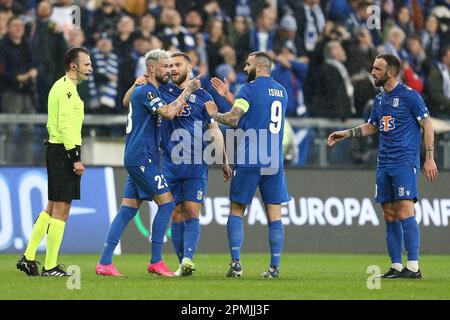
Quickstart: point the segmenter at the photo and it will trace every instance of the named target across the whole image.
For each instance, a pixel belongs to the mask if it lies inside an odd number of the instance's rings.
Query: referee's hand
[[[79,162],[76,162],[72,165],[74,166],[73,170],[76,175],[82,176],[84,172],[85,169],[81,161],[77,161]]]

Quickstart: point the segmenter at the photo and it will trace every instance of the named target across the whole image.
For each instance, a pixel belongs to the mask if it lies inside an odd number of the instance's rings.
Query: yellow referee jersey
[[[76,145],[81,145],[82,141],[81,134],[82,124],[84,117],[84,103],[79,96],[76,86],[66,75],[56,81],[49,92],[48,103],[48,118],[47,127],[49,135],[49,143],[60,143],[64,144],[65,149],[68,150],[75,148]]]

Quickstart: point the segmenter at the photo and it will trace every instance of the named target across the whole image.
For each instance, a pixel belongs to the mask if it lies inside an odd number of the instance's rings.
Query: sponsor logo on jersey
[[[380,131],[384,131],[386,132],[394,129],[395,127],[395,118],[389,115],[387,116],[383,116],[380,122]]]

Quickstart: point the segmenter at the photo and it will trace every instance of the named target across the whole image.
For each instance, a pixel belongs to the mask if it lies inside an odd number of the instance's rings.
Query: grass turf
[[[102,277],[95,274],[94,270],[98,255],[61,255],[58,260],[67,265],[78,265],[81,270],[81,290],[69,290],[66,286],[67,278],[52,278],[28,277],[22,272],[16,271],[16,263],[20,256],[5,254],[0,255],[0,299],[111,299],[212,300],[257,300],[337,299],[450,299],[450,267],[450,256],[438,255],[421,255],[421,270],[424,278],[420,280],[395,279],[391,280],[382,280],[380,289],[369,290],[367,286],[367,266],[378,265],[383,273],[389,265],[386,255],[314,254],[292,254],[286,253],[282,255],[281,279],[262,279],[258,276],[266,267],[268,254],[242,254],[244,278],[230,279],[224,276],[228,268],[229,256],[224,254],[197,254],[195,260],[197,271],[193,277],[171,278],[163,278],[146,273],[148,255],[127,255],[115,257],[114,262],[118,268],[127,278]],[[166,253],[169,268],[174,270],[178,267],[175,259]],[[44,261],[43,257],[38,255],[37,260]]]

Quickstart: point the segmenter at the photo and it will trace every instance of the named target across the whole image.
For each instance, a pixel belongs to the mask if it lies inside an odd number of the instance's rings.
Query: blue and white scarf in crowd
[[[95,63],[96,72],[103,74],[107,76],[111,76],[112,75],[118,77],[119,69],[119,64],[118,57],[115,53],[111,53],[107,56],[97,48],[92,49],[92,56]],[[117,87],[118,87],[117,81],[109,81],[99,86],[89,84],[90,93],[93,98],[98,98],[100,105],[106,106],[110,108],[116,108]]]
[[[439,69],[443,79],[443,92],[446,97],[450,99],[450,74],[449,70],[447,66],[440,62],[436,64],[438,68]]]
[[[323,13],[319,5],[315,5],[312,10],[304,3],[304,7],[306,19],[305,42],[305,47],[307,51],[313,51],[318,40],[319,35],[325,27],[325,18]],[[314,16],[315,16],[316,22],[315,24]]]

